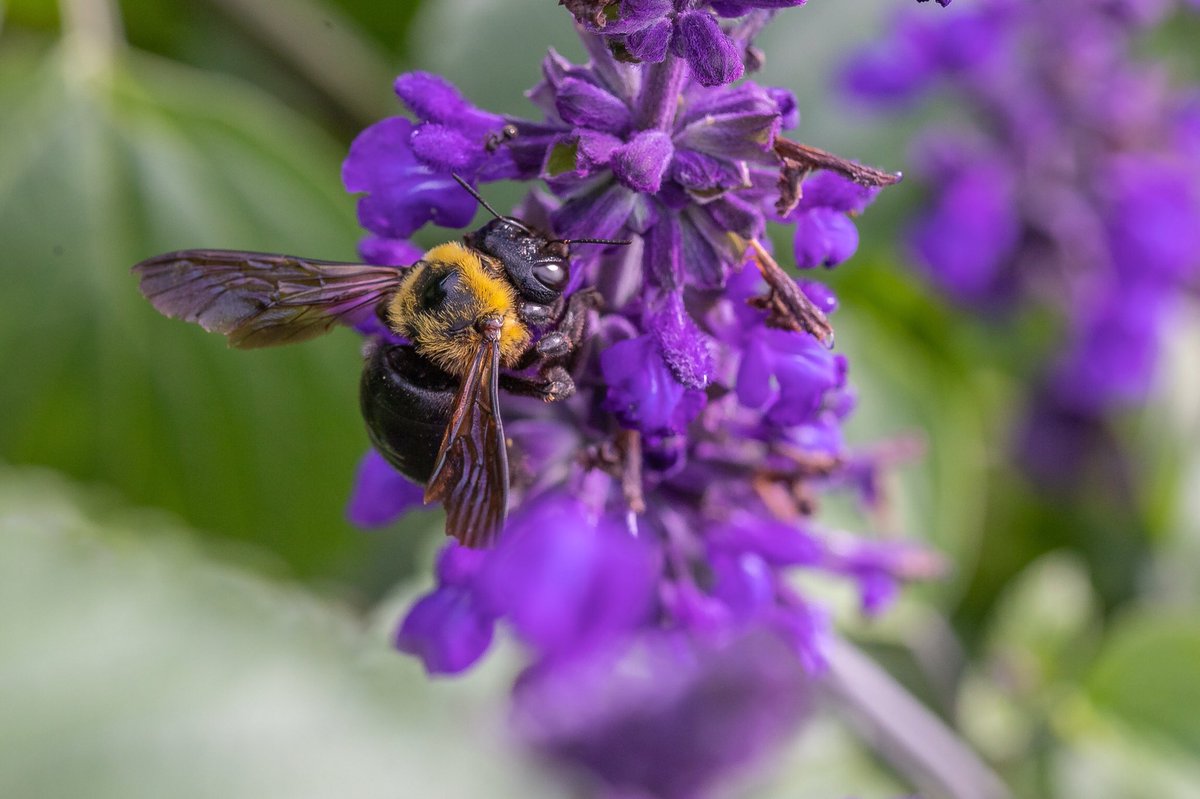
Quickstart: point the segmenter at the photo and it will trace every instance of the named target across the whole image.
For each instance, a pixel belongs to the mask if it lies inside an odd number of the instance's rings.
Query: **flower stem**
[[[113,0],[58,0],[63,23],[64,35],[78,59],[76,63],[83,75],[90,75],[104,71],[111,65],[114,55],[123,42],[122,28],[119,10]]]
[[[639,99],[639,113],[638,128],[645,130],[657,128],[668,132],[674,120],[679,101],[679,95],[686,73],[686,62],[669,52],[663,61],[650,67],[647,73]]]

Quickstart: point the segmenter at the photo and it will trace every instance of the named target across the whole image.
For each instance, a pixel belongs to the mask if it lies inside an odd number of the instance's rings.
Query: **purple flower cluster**
[[[696,82],[704,86],[721,86],[740,79],[748,66],[756,66],[758,56],[746,46],[747,38],[764,25],[775,10],[802,5],[806,0],[627,0],[595,2],[566,0],[584,30],[599,37],[622,59],[648,64],[662,63],[670,54],[686,62]],[[723,18],[744,18],[742,25],[735,31],[723,30],[719,21]]]
[[[828,320],[838,303],[826,286],[789,277],[770,254],[767,221],[793,225],[798,266],[832,266],[851,256],[858,243],[852,218],[890,177],[787,140],[782,133],[799,122],[794,97],[786,90],[733,80],[752,64],[750,37],[784,1],[681,3],[625,0],[618,4],[570,3],[591,61],[577,66],[551,51],[529,99],[542,114],[537,120],[491,114],[470,104],[450,83],[424,72],[401,75],[395,91],[416,119],[384,119],[358,136],[344,165],[346,189],[359,193],[364,257],[392,263],[407,252],[405,238],[425,223],[465,226],[474,212],[473,200],[451,179],[543,181],[549,192],[532,191],[516,214],[563,237],[626,238],[631,245],[582,248],[572,258],[572,290],[594,288],[603,298],[576,366],[577,395],[553,405],[506,395],[501,408],[512,445],[513,497],[508,522],[495,548],[480,552],[449,542],[438,559],[435,587],[414,605],[397,632],[397,647],[419,657],[431,673],[457,673],[473,665],[489,649],[499,623],[528,648],[531,659],[514,692],[517,725],[536,748],[615,791],[667,797],[701,796],[725,773],[753,758],[801,718],[808,685],[822,669],[827,617],[793,585],[792,575],[805,569],[848,578],[859,590],[865,613],[885,609],[899,582],[936,573],[938,559],[913,543],[867,539],[825,529],[814,518],[823,491],[857,490],[866,505],[875,501],[879,460],[846,446],[840,426],[854,405],[845,358],[831,351]],[[416,503],[421,495],[372,453],[362,465],[350,513],[362,525],[382,525]],[[720,16],[745,16],[722,27]]]
[[[950,95],[965,113],[954,124],[933,126],[917,141],[915,173],[928,190],[926,201],[911,225],[909,240],[915,259],[944,293],[966,306],[996,310],[1036,303],[1057,309],[1065,321],[1061,342],[1048,360],[1041,398],[1054,412],[1037,411],[1035,418],[1099,419],[1142,398],[1150,387],[1167,322],[1200,277],[1200,156],[1196,149],[1196,87],[1173,88],[1161,65],[1135,58],[1136,39],[1172,11],[1174,0],[1071,0],[1047,4],[1031,0],[983,0],[939,15],[901,15],[887,38],[869,45],[852,63],[847,75],[850,92],[875,104],[900,105],[937,90]]]

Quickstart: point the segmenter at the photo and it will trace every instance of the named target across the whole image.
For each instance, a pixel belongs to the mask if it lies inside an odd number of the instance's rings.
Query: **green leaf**
[[[1200,759],[1172,747],[1120,724],[1114,724],[1110,717],[1098,713],[1085,702],[1075,702],[1066,709],[1058,725],[1067,739],[1052,752],[1051,766],[1047,771],[1054,785],[1047,794],[1058,797],[1086,797],[1090,799],[1195,799],[1200,781]]]
[[[109,498],[79,491],[51,472],[0,468],[0,708],[0,796],[108,799],[229,799],[434,796],[441,797],[543,797],[550,794],[536,770],[503,744],[503,709],[510,666],[492,660],[492,668],[446,687],[432,684],[414,661],[389,650],[385,636],[368,632],[342,608],[328,605],[295,585],[263,579],[247,570],[212,558],[158,512],[127,512]]]
[[[987,635],[988,651],[1021,675],[1015,681],[1029,690],[1048,689],[1058,680],[1076,679],[1080,671],[1095,653],[1099,627],[1099,604],[1084,563],[1070,551],[1057,551],[1038,559],[1007,585],[1005,590],[998,598]]]
[[[352,199],[342,192],[338,174],[342,150],[314,128],[258,91],[137,53],[127,53],[108,69],[90,67],[77,51],[64,46],[34,60],[10,52],[0,63],[0,229],[6,257],[0,348],[6,355],[5,389],[0,396],[0,459],[53,466],[81,479],[110,483],[138,503],[167,507],[201,528],[267,545],[302,575],[332,575],[369,560],[369,541],[344,523],[342,511],[357,459],[367,446],[358,410],[359,342],[350,331],[292,349],[237,353],[197,327],[160,317],[140,295],[128,268],[140,259],[168,250],[201,246],[288,252],[319,258],[352,258],[357,235]]]
[[[1124,618],[1112,633],[1085,684],[1088,696],[1098,708],[1116,716],[1134,728],[1174,742],[1188,752],[1200,754],[1200,613],[1170,614],[1145,612]]]

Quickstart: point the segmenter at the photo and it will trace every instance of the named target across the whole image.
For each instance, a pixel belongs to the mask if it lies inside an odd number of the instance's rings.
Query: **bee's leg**
[[[541,370],[537,379],[505,374],[499,375],[499,384],[501,388],[515,395],[535,397],[550,402],[566,399],[575,394],[576,386],[569,373],[561,365],[548,365]]]
[[[521,302],[517,308],[517,315],[519,320],[526,325],[540,328],[548,325],[554,320],[554,311],[553,306],[530,302]]]
[[[599,292],[592,288],[588,288],[576,292],[567,299],[565,309],[556,324],[555,329],[566,334],[573,348],[580,343],[584,334],[588,317],[588,311],[603,308],[603,299]]]
[[[598,308],[603,303],[599,293],[591,289],[586,289],[575,293],[566,302],[565,307],[553,330],[548,332],[541,337],[534,348],[541,360],[558,360],[564,358],[577,348],[584,338],[588,317],[588,311]]]

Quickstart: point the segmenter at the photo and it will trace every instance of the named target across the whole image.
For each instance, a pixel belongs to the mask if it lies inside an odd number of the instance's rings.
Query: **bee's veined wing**
[[[463,376],[432,474],[425,490],[425,502],[442,500],[447,513],[446,532],[468,547],[486,547],[493,543],[504,523],[507,511],[509,483],[507,449],[498,404],[498,383],[500,367],[499,325],[495,329],[485,326],[483,340],[468,372]]]
[[[283,255],[221,250],[188,250],[160,255],[137,264],[132,271],[140,277],[140,289],[158,311],[169,317],[196,323],[206,330],[225,334],[233,347],[252,348],[300,342],[325,333],[336,323],[352,324],[373,313],[378,302],[395,290],[404,273],[400,268],[309,260]]]

